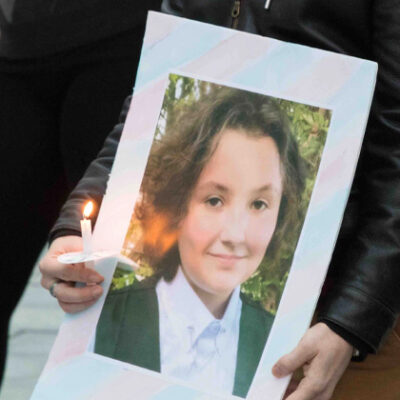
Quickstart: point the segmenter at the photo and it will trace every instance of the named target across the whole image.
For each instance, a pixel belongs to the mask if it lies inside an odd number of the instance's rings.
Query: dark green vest
[[[109,293],[107,297],[98,323],[96,335],[95,352],[105,356],[155,371],[160,372],[161,366],[160,360],[159,317],[158,304],[154,279]],[[274,317],[242,296],[242,309],[240,322],[239,341],[236,366],[233,395],[246,397],[265,345]]]

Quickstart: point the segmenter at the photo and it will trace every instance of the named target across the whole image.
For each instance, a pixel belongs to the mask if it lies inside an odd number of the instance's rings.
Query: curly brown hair
[[[168,280],[173,279],[180,261],[176,242],[179,222],[185,217],[190,197],[202,170],[212,155],[218,143],[218,134],[227,128],[240,130],[253,137],[270,137],[275,141],[280,155],[283,190],[276,229],[267,250],[269,255],[278,253],[281,240],[287,229],[300,218],[298,211],[305,183],[304,163],[299,153],[297,142],[291,132],[287,116],[281,109],[276,99],[264,95],[237,89],[214,85],[213,90],[207,95],[185,107],[174,120],[173,124],[168,124],[165,133],[153,143],[141,188],[142,197],[135,207],[135,216],[141,223],[143,230],[143,252],[148,263],[152,266],[156,273],[160,273]]]

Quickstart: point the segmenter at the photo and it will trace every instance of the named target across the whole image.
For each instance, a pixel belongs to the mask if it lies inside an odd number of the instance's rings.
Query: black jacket
[[[70,0],[0,0],[0,56],[9,59],[21,59],[41,57],[97,41],[142,26],[148,9],[158,9],[162,0],[147,0],[143,2],[132,0],[86,0],[82,1]]]
[[[319,308],[319,317],[350,342],[363,350],[375,352],[385,336],[392,327],[400,311],[400,0],[352,0],[332,2],[316,0],[272,0],[269,10],[264,9],[265,0],[169,0],[162,3],[164,11],[189,18],[224,26],[233,26],[241,30],[377,61],[379,65],[378,79],[369,122],[355,179]],[[100,203],[122,129],[121,123],[111,133],[98,159],[94,161],[64,207],[51,235],[52,239],[67,233],[78,234],[82,201],[90,197]],[[235,5],[241,7],[237,18],[231,17]],[[123,122],[127,110],[125,106],[121,119]]]

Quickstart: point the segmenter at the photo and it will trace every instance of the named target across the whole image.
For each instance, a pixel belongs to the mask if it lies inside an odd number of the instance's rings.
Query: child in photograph
[[[137,246],[155,272],[153,276],[131,286],[110,292],[107,296],[97,328],[95,347],[96,353],[158,372],[215,392],[245,397],[255,373],[273,322],[273,316],[240,292],[240,285],[255,273],[266,255],[278,252],[280,241],[296,221],[305,179],[303,163],[286,117],[275,99],[259,94],[214,85],[214,90],[181,110],[178,117],[166,124],[165,132],[155,137],[141,187],[141,196],[135,207],[135,218],[140,222],[143,235]]]

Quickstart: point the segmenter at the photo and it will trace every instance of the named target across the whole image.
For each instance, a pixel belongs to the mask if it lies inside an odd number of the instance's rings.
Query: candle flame
[[[83,215],[83,216],[85,219],[89,218],[93,210],[93,203],[94,202],[91,201],[87,202],[84,208]]]

